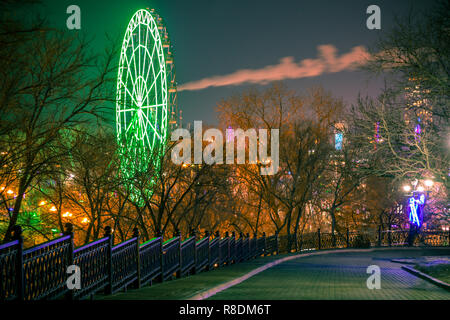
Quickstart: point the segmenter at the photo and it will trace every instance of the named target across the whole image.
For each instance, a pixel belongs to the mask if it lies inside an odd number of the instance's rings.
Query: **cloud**
[[[354,70],[356,67],[365,63],[370,56],[364,46],[356,46],[349,52],[337,57],[337,50],[335,46],[327,44],[318,46],[318,57],[315,59],[304,59],[297,63],[295,62],[293,57],[285,57],[281,59],[279,64],[274,65],[270,65],[260,69],[242,69],[227,75],[215,76],[196,81],[186,83],[178,87],[178,91],[188,91],[201,90],[206,88],[236,85],[247,83],[262,84],[266,84],[273,81],[288,79],[295,79],[318,76],[327,73],[334,73],[346,70]]]

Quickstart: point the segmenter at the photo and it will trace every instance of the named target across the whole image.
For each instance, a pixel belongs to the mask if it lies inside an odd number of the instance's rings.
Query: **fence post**
[[[136,288],[140,288],[141,286],[141,279],[140,260],[140,254],[139,250],[140,246],[140,237],[139,230],[136,226],[133,230],[133,237],[137,238],[136,239],[136,263],[137,273]]]
[[[379,225],[378,230],[378,246],[381,247],[382,240],[381,237],[382,236],[381,231],[381,225]]]
[[[217,231],[214,233],[214,237],[215,239],[217,238],[219,239],[218,244],[218,262],[217,264],[219,268],[221,264],[220,264],[222,252],[220,245],[220,235],[219,231]]]
[[[113,277],[112,264],[112,248],[113,244],[112,239],[112,230],[110,226],[106,226],[104,229],[104,237],[108,237],[107,258],[107,268],[108,280],[108,284],[105,289],[105,294],[112,294],[113,282],[112,275]]]
[[[160,239],[160,274],[159,281],[162,282],[164,281],[164,258],[163,241],[161,229],[160,231],[159,228],[156,232],[156,237],[159,237]]]
[[[243,245],[244,241],[243,243],[244,236],[243,232],[240,232],[239,235],[241,240],[241,244],[240,248],[241,246],[239,261],[244,261],[244,249]]]
[[[228,266],[229,262],[230,256],[230,244],[229,233],[227,230],[225,233],[225,238],[227,242],[226,241],[227,245],[227,256],[225,260],[225,262]]]
[[[278,232],[276,232],[275,235],[275,247],[276,255],[280,254],[279,253],[278,237]]]
[[[208,261],[206,269],[208,272],[210,269],[211,258],[210,245],[210,235],[209,231],[205,231],[205,238],[209,239],[208,240]]]
[[[245,236],[246,236],[247,240],[248,247],[247,251],[247,255],[246,260],[249,260],[251,257],[251,243],[250,234],[247,232]]]
[[[177,229],[175,229],[175,236],[178,237],[178,243],[179,257],[178,255],[179,261],[179,268],[177,272],[176,273],[176,278],[180,278],[181,277],[182,263],[182,255],[181,244],[181,240],[180,231]]]
[[[391,225],[389,222],[388,237],[388,245],[390,248],[392,243],[391,230]]]
[[[63,232],[64,236],[70,236],[70,241],[68,251],[68,266],[74,264],[74,257],[73,253],[74,249],[73,236],[73,225],[70,223],[66,223],[65,226],[65,231]],[[65,296],[67,300],[73,300],[74,296],[73,289],[69,289]]]
[[[349,232],[349,228],[347,226],[346,231],[346,247],[349,248],[350,246]]]
[[[295,252],[298,252],[298,246],[297,231],[294,235]]]
[[[331,246],[332,248],[336,248],[336,230],[333,230],[332,234],[331,232]]]
[[[190,230],[190,237],[193,237],[194,239],[194,266],[192,270],[193,275],[194,274],[196,273],[197,259],[197,254],[196,237],[196,233],[194,229],[192,227]]]
[[[16,259],[15,274],[16,280],[16,284],[17,300],[22,301],[24,300],[24,281],[23,258],[23,242],[22,229],[20,225],[15,225],[13,231],[13,239],[18,241],[18,247]]]
[[[258,250],[258,243],[257,232],[254,232],[253,236],[254,238],[254,247],[253,254],[252,258],[256,258]]]
[[[264,251],[263,255],[266,256],[267,252],[266,254],[267,250],[266,239],[266,234],[264,231],[262,235],[264,241],[263,242],[264,247]]]
[[[318,240],[318,250],[321,250],[321,234],[320,229],[319,227],[317,232]]]
[[[236,235],[235,231],[232,232],[233,244],[233,251],[232,262],[235,263],[236,263]]]

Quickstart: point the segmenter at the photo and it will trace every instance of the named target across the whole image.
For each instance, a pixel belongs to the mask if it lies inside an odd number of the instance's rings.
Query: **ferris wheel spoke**
[[[144,136],[147,141],[149,148],[151,145],[148,132],[147,131],[147,126],[144,125],[144,122],[147,120],[142,119],[142,122],[144,130]],[[146,117],[145,114],[144,115],[143,113],[144,117]]]
[[[128,134],[128,132],[133,125],[132,124],[131,122],[128,127],[126,129],[125,134]]]
[[[130,61],[126,55],[125,56],[124,54],[127,65],[126,70],[127,68],[127,79],[129,78],[131,80],[133,87],[135,86],[135,81],[132,80],[134,79],[130,68],[131,64]],[[122,82],[124,81],[122,80],[121,80]],[[129,77],[128,76],[129,74]]]
[[[142,63],[140,67],[140,72],[142,71],[140,78],[139,85],[138,84],[139,89],[139,93],[143,96],[145,95],[145,89],[147,81],[148,80],[144,80],[143,74],[144,76],[144,71],[146,70],[147,58],[150,54],[147,48],[141,45],[140,46],[142,53],[140,56],[144,55],[143,56],[143,60]]]
[[[146,138],[149,148],[151,148],[151,144],[149,136],[149,134],[147,134],[147,129],[146,131],[145,138]]]
[[[143,61],[142,72],[145,68],[147,54],[146,49],[144,49],[144,57]],[[142,86],[144,86],[145,88],[146,84],[145,81],[144,83],[143,81]]]
[[[141,38],[141,26],[139,23],[138,28],[138,35],[139,39],[138,46],[138,67],[139,65],[138,73],[141,74],[141,44],[140,46]],[[139,91],[139,94],[143,93],[141,92],[143,91]],[[139,89],[141,89],[140,86]]]
[[[147,48],[148,44],[149,27],[150,26],[146,25],[148,27],[144,30],[146,30],[145,35],[145,45],[144,47],[146,51],[146,53],[149,53]],[[142,68],[143,74],[145,69],[146,63],[145,65],[147,54],[145,54],[144,57],[143,70]]]
[[[136,49],[135,49],[133,33],[132,31],[131,37],[132,45],[132,57],[134,65],[134,69],[135,75],[134,73],[134,78],[137,79],[136,66],[136,62],[135,53]],[[134,31],[135,29],[132,30]]]
[[[161,107],[167,105],[165,104],[154,104],[156,105],[152,105],[144,106],[140,107],[140,109],[151,109]]]
[[[141,116],[138,117],[137,129],[137,133],[136,131],[137,137],[140,141],[142,138],[141,139],[142,133],[143,128],[144,130],[143,123],[144,122]]]
[[[149,119],[145,113],[142,113],[146,120],[148,125],[153,129],[153,133],[157,136],[160,141],[161,139],[161,137],[156,129],[153,125],[151,121]]]
[[[152,70],[154,76],[154,68],[153,59],[156,47],[156,44],[153,44],[152,52],[150,56],[149,67],[148,66],[145,80],[146,84],[148,82],[148,78],[151,70]]]
[[[133,108],[131,109],[122,109],[117,112],[121,113],[135,111],[137,110]]]
[[[134,80],[132,83],[133,83],[133,94],[134,92],[136,96],[137,95],[139,94],[139,80],[137,75],[136,64],[136,54],[134,51],[132,58],[134,67],[133,71],[134,71],[133,81]],[[130,67],[133,68],[133,66]]]
[[[147,89],[146,93],[147,97],[150,96],[151,91],[156,82],[157,78],[159,77],[159,73],[162,71],[161,67],[160,66],[158,74],[156,74],[154,59],[155,58],[155,54],[158,55],[158,52],[156,52],[157,46],[156,42],[155,44],[154,42],[151,59],[152,63],[151,66],[152,66],[151,70],[149,70],[148,70],[146,78],[147,79],[146,82],[148,82],[148,77],[151,71],[151,72],[153,76],[153,81],[149,88]],[[153,99],[154,100],[150,103],[157,102],[157,91],[155,88],[155,95],[152,95]],[[147,103],[149,102],[147,98]]]
[[[135,101],[133,94],[129,91],[129,90],[125,84],[126,83],[124,83],[121,81],[126,92],[127,92],[131,99],[133,103],[137,105],[136,99]]]
[[[132,116],[130,123],[127,128],[126,131],[127,134],[128,132],[129,131],[132,126],[133,128],[137,118],[136,113]]]
[[[160,70],[156,76],[155,77],[150,87],[147,89],[146,94],[148,95],[150,93],[154,86],[156,82],[160,77],[162,70],[161,68]]]

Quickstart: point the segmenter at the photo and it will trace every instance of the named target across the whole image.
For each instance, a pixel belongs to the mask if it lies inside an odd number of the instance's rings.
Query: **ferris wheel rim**
[[[167,136],[169,100],[168,93],[168,83],[166,65],[166,57],[162,43],[162,37],[159,31],[159,25],[151,13],[144,9],[140,9],[132,16],[125,33],[120,57],[117,86],[116,107],[116,119],[117,139],[121,148],[127,152],[134,148],[135,154],[150,152],[155,148],[155,144],[163,144]],[[147,74],[141,75],[141,51],[144,51],[144,68],[147,57],[149,58]],[[141,45],[141,24],[146,24],[145,45]],[[134,43],[133,33],[138,27],[139,37],[139,43]],[[128,57],[127,53],[131,40],[132,55]],[[149,34],[152,41],[151,54],[148,45]],[[129,136],[128,131],[137,127],[133,135]],[[154,61],[156,57],[159,68],[157,72]],[[153,100],[149,102],[149,96],[154,90]],[[128,85],[128,79],[132,82],[131,91]],[[148,77],[153,79],[152,84],[148,84]],[[136,51],[139,51],[139,60],[136,59]],[[122,79],[125,71],[125,81]],[[133,71],[131,71],[131,64],[133,64]],[[150,140],[149,133],[153,134]],[[123,96],[121,89],[124,89]],[[138,68],[135,67],[138,62]],[[146,19],[147,23],[143,23]],[[127,114],[129,114],[127,122]]]

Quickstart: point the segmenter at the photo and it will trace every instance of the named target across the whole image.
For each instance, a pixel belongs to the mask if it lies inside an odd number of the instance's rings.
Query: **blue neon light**
[[[335,133],[335,149],[338,150],[342,150],[343,138],[343,134],[341,133]]]
[[[421,224],[419,217],[419,205],[423,205],[425,202],[425,195],[421,194],[419,198],[420,199],[417,199],[413,196],[409,198],[409,204],[410,210],[409,219],[411,223],[416,224],[419,228]]]

